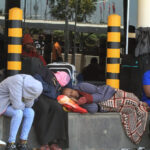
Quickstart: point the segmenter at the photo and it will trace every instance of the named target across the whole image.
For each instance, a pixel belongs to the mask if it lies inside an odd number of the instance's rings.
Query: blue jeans
[[[98,112],[98,105],[95,103],[90,103],[92,104],[88,104],[80,105],[87,110],[87,111],[91,113],[95,113]]]
[[[33,122],[34,116],[34,110],[31,108],[26,108],[23,110],[19,110],[15,109],[10,106],[9,105],[4,114],[4,115],[10,117],[11,117],[10,130],[9,137],[8,141],[9,143],[14,142],[16,141],[16,137],[20,126],[22,121],[23,118],[23,120],[21,132],[20,139],[23,140],[27,140],[28,136],[29,133]]]

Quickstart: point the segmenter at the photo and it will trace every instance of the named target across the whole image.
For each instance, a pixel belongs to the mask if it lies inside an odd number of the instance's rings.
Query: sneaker
[[[0,140],[0,146],[5,146],[6,144],[4,141]]]
[[[51,144],[50,146],[50,150],[62,150],[62,148],[61,148],[56,144]]]
[[[5,150],[17,150],[15,143],[7,143]]]
[[[27,144],[27,142],[25,143],[18,143],[17,146],[17,150],[30,150]]]

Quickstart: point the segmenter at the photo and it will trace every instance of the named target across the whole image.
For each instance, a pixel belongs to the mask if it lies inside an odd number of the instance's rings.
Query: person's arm
[[[22,92],[23,82],[23,78],[19,76],[14,76],[14,78],[12,78],[12,79],[7,82],[9,82],[8,84],[9,94],[9,98],[13,108],[15,109],[19,109],[23,110],[25,107],[25,105],[22,100]]]
[[[86,92],[86,93],[91,94],[93,101],[93,102],[98,103],[98,102],[106,100],[110,98],[115,93],[115,89],[107,85],[105,85],[97,86],[89,83],[83,82],[85,83],[81,83],[76,86],[75,89]]]
[[[80,91],[82,91],[81,94],[81,96],[83,91],[85,95],[81,97],[78,101],[78,104],[81,105],[86,104],[84,103],[88,103],[97,102],[102,96],[103,98],[103,93],[98,93],[98,92],[97,88],[99,87],[92,84],[85,82],[79,84],[74,88]]]
[[[32,101],[24,101],[25,107],[27,108],[31,108],[33,106],[34,102],[34,100],[30,100]]]
[[[86,82],[82,82],[82,83],[77,84],[74,88],[80,91],[82,91],[90,94],[95,93],[96,93],[97,89],[97,86],[94,85]]]
[[[144,73],[143,78],[143,90],[146,96],[150,98],[150,71],[146,71],[148,72]]]
[[[143,89],[145,93],[146,96],[150,98],[150,85],[143,85]]]
[[[40,55],[38,56],[41,61],[42,61],[44,66],[46,65],[46,62],[44,58],[42,58],[44,57]]]

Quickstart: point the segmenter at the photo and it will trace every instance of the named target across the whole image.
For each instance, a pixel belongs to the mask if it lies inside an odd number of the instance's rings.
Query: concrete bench
[[[147,149],[145,150],[150,150],[150,146],[149,127],[148,128],[149,121],[148,121],[145,133],[144,134],[141,142],[137,145],[133,144],[130,140],[126,135],[122,126],[119,113],[105,113],[87,114],[69,113],[69,148],[65,150],[120,150],[123,148],[135,148],[144,147]],[[6,141],[8,137],[10,119],[9,119],[5,117],[0,117],[0,138]],[[36,140],[36,137],[34,132],[34,128],[32,128],[29,137],[29,142],[30,146],[34,148],[38,148],[40,146],[39,145]]]

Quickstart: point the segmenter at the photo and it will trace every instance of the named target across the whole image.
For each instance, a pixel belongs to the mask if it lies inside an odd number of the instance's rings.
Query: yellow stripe
[[[107,57],[112,58],[120,58],[120,49],[107,49]]]
[[[7,64],[7,70],[21,70],[21,61],[8,61]]]
[[[120,42],[121,36],[120,32],[108,32],[107,35],[107,41],[110,42]]]
[[[120,79],[106,79],[106,85],[108,85],[114,88],[119,88],[120,81],[118,80]]]
[[[22,15],[23,17],[22,13],[23,14],[21,9],[19,8],[11,8],[9,11],[9,20],[22,20]]]
[[[120,26],[121,24],[121,16],[120,16],[116,14],[111,14],[113,15],[108,16],[108,26]]]
[[[120,64],[107,64],[107,72],[112,73],[120,73]]]
[[[17,53],[21,54],[22,52],[22,45],[8,45],[8,53]]]
[[[11,37],[22,37],[22,28],[8,28],[8,36]]]

